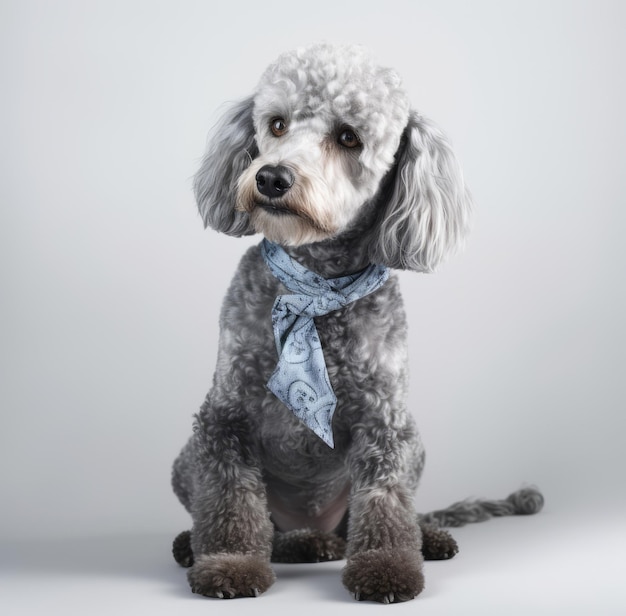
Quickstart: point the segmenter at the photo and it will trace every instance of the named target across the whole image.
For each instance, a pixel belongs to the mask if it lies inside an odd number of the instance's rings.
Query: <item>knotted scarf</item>
[[[277,297],[272,310],[272,322],[279,361],[267,384],[269,389],[302,421],[330,447],[334,449],[334,443],[331,423],[337,401],[330,382],[321,345],[313,317],[319,317],[341,308],[373,292],[382,286],[389,276],[389,270],[383,265],[370,265],[361,271],[354,274],[328,280],[309,270],[293,259],[279,246],[264,239],[261,245],[262,256],[273,274],[292,294],[284,294]]]

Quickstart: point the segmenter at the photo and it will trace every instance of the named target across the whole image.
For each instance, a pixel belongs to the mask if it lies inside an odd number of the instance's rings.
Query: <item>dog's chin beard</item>
[[[249,211],[250,221],[255,230],[263,235],[272,242],[289,246],[296,246],[326,240],[334,234],[319,227],[312,221],[298,213],[283,206],[273,206],[257,204]]]

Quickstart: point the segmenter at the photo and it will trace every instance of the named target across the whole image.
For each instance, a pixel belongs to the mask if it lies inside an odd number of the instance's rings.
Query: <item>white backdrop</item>
[[[626,221],[625,4],[620,2],[454,2],[346,1],[288,2],[25,1],[0,4],[0,150],[1,352],[0,451],[1,536],[8,537],[62,537],[139,532],[178,533],[189,520],[169,489],[170,464],[190,433],[192,420],[210,384],[215,360],[220,302],[239,257],[255,238],[235,240],[204,229],[194,206],[191,181],[221,103],[248,95],[265,66],[281,51],[318,40],[359,42],[401,73],[416,108],[441,125],[454,144],[477,204],[474,228],[465,251],[433,275],[401,274],[409,317],[412,376],[411,402],[428,450],[427,468],[418,501],[423,511],[469,496],[502,497],[525,482],[537,483],[546,495],[546,514],[624,509],[625,355],[624,229]]]

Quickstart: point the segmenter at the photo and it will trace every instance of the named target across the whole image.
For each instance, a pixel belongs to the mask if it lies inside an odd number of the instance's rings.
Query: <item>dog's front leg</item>
[[[420,593],[424,585],[423,568],[423,557],[421,551],[421,533],[413,503],[411,491],[403,478],[402,462],[407,459],[408,444],[396,442],[394,434],[379,434],[377,443],[361,434],[361,443],[351,457],[352,492],[350,499],[347,564],[343,572],[343,583],[357,600],[371,600],[386,603],[406,601]]]
[[[229,598],[240,596],[256,596],[269,588],[275,579],[270,564],[273,530],[268,511],[265,490],[260,469],[254,456],[246,445],[242,430],[222,421],[203,422],[201,417],[195,433],[196,465],[194,495],[191,507],[193,522],[191,542],[195,562],[187,574],[193,592],[212,597]]]

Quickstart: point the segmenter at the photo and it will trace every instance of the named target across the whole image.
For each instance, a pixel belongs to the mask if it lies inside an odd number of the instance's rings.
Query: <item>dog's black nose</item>
[[[269,198],[276,198],[285,194],[292,186],[294,182],[294,177],[292,172],[286,167],[280,165],[276,166],[265,165],[257,172],[256,177],[257,188],[261,194]]]

